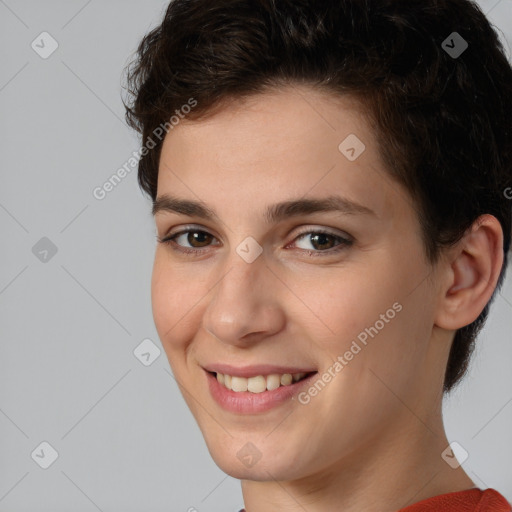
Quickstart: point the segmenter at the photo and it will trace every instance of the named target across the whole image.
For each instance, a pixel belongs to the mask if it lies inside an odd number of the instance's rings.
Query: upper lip
[[[265,364],[237,367],[227,364],[217,363],[202,366],[207,371],[233,376],[249,378],[261,375],[282,374],[312,373],[317,371],[315,369],[304,367],[296,367]]]

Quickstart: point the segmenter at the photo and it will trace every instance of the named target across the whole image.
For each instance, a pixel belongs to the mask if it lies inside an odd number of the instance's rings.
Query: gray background
[[[0,131],[2,143],[2,185],[0,189],[0,226],[2,237],[0,268],[0,323],[1,327],[0,388],[0,512],[42,511],[149,511],[234,511],[243,505],[239,481],[224,474],[212,461],[200,433],[177,388],[153,324],[150,299],[150,283],[155,234],[149,202],[138,189],[135,169],[102,200],[94,199],[93,190],[104,183],[139,147],[138,137],[124,125],[120,89],[122,71],[143,34],[159,22],[168,0],[134,1],[46,1],[0,0],[1,65],[0,70]],[[469,377],[444,405],[449,441],[457,440],[470,454],[463,467],[480,487],[495,487],[512,501],[512,346],[510,339],[512,309],[512,279],[509,275],[480,339]],[[482,9],[500,30],[508,50],[512,36],[512,0],[481,0]],[[43,30],[49,32],[59,46],[51,56],[43,60],[30,46]],[[151,353],[148,367],[133,352],[144,339],[150,339],[162,354]],[[45,470],[39,465],[52,460],[50,450],[39,444],[46,440],[58,453],[58,458]],[[47,237],[58,251],[54,254],[42,238]]]

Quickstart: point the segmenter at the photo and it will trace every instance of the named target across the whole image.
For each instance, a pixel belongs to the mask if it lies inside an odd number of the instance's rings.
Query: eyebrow
[[[268,206],[263,218],[269,224],[274,223],[287,218],[311,214],[319,212],[336,212],[349,215],[360,214],[371,215],[376,216],[375,212],[369,208],[365,206],[338,195],[333,195],[320,199],[306,199],[302,198],[278,203]],[[167,194],[163,194],[154,200],[152,210],[153,216],[161,212],[168,212],[180,214],[193,217],[194,216],[209,220],[219,221],[220,219],[214,210],[206,206],[201,202],[177,198]]]

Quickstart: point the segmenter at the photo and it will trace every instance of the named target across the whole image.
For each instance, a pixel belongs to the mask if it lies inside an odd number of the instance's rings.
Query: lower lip
[[[228,389],[223,385],[218,382],[216,376],[205,371],[210,392],[215,401],[224,409],[230,412],[246,414],[264,412],[288,401],[304,387],[309,385],[311,380],[316,374],[316,372],[303,379],[290,385],[280,387],[274,390],[269,390],[259,393],[253,393],[248,391],[242,392],[236,392]]]

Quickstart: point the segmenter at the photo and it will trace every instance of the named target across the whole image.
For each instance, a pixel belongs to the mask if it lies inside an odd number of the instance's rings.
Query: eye
[[[158,241],[163,244],[170,245],[172,249],[186,253],[196,253],[205,252],[200,250],[201,249],[208,246],[208,244],[214,236],[205,231],[194,229],[186,229],[188,230],[183,230],[170,236],[163,238],[157,237]],[[185,247],[178,241],[189,243],[191,248]]]
[[[323,255],[326,253],[331,254],[340,251],[353,244],[352,240],[330,232],[322,230],[309,230],[298,235],[295,240],[299,240],[304,239],[313,246],[314,249],[321,249],[319,250],[312,250],[307,247],[303,249],[311,256],[318,256]],[[338,242],[337,244],[333,245],[331,241]]]
[[[171,246],[173,250],[189,254],[200,254],[206,251],[212,240],[216,238],[206,231],[195,229],[186,229],[164,238],[157,237],[158,242]],[[325,254],[329,255],[340,251],[353,244],[352,240],[330,232],[322,230],[310,230],[300,233],[294,240],[293,244],[298,240],[304,239],[309,235],[309,242],[313,247],[313,251],[309,248],[303,248],[304,252],[311,256],[320,256]],[[190,245],[184,246],[183,243]]]

